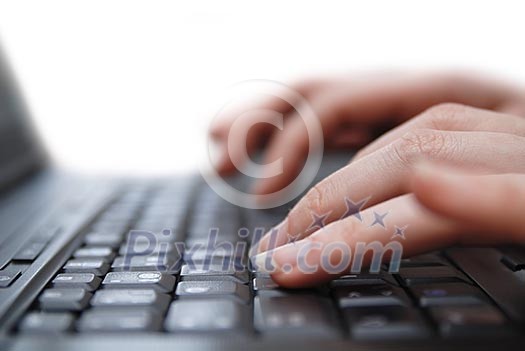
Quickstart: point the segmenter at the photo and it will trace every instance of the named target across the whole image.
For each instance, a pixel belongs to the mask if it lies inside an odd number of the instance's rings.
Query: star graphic
[[[331,212],[321,215],[317,215],[317,214],[312,212],[311,217],[312,215],[313,221],[308,228],[309,230],[312,229],[316,228],[319,229],[323,228],[328,217]]]
[[[288,243],[292,243],[295,244],[295,242],[299,239],[300,235],[300,234],[295,235],[287,234],[288,239]]]
[[[374,220],[372,224],[368,227],[371,227],[377,224],[383,227],[384,228],[386,228],[384,221],[385,217],[387,216],[389,212],[387,212],[383,214],[378,213],[374,211],[373,213],[374,215]]]
[[[366,203],[371,198],[369,197],[365,198],[356,203],[351,199],[347,197],[345,197],[346,212],[343,215],[341,219],[351,216],[355,216],[357,218],[362,222],[362,217],[360,212]]]
[[[406,239],[405,234],[405,230],[407,229],[408,225],[406,225],[402,227],[395,226],[395,231],[392,237],[393,238],[397,237],[401,237],[402,239]]]

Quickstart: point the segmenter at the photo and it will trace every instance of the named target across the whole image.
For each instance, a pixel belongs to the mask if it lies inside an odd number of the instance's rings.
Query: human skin
[[[283,222],[276,226],[271,241],[268,233],[251,251],[255,262],[263,262],[270,252],[275,268],[271,276],[278,284],[288,287],[309,286],[332,279],[338,275],[321,269],[306,275],[297,265],[298,248],[314,242],[321,248],[336,240],[354,248],[357,242],[388,242],[392,240],[402,241],[404,257],[454,245],[525,243],[525,159],[525,90],[488,78],[480,78],[476,75],[449,73],[444,74],[380,74],[369,76],[311,80],[293,85],[294,89],[304,96],[316,112],[323,128],[326,147],[337,148],[364,146],[349,164],[315,185],[294,207]],[[272,109],[285,115],[285,125],[281,132],[265,124],[253,125],[247,146],[250,153],[263,143],[267,163],[282,156],[285,172],[275,177],[259,180],[252,191],[257,194],[272,193],[287,185],[301,169],[308,149],[308,137],[301,119],[289,105],[277,99],[268,99],[245,105],[243,109]],[[229,117],[215,122],[211,129],[212,137],[222,143],[235,136],[227,134],[237,111]],[[343,217],[348,208],[344,199],[366,200],[361,209],[362,220],[354,216]],[[224,148],[223,157],[217,167],[223,175],[235,170]],[[384,226],[369,226],[375,215],[387,213]],[[321,250],[312,250],[307,257],[308,263],[319,263]],[[313,214],[326,217],[323,228],[312,227]],[[407,228],[405,238],[393,238],[392,234],[399,225]],[[387,132],[373,140],[376,135],[388,128]]]

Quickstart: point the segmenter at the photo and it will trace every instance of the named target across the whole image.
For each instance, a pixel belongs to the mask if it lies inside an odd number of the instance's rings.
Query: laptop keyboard
[[[207,187],[199,183],[193,187],[185,183],[166,187],[137,187],[123,193],[97,216],[83,235],[83,242],[50,281],[18,323],[16,331],[23,334],[144,332],[167,333],[202,333],[222,335],[243,335],[256,338],[308,338],[323,339],[346,338],[362,340],[481,337],[511,336],[519,327],[473,279],[459,269],[446,252],[431,253],[403,260],[398,274],[389,274],[385,266],[379,274],[366,273],[344,276],[325,285],[311,289],[290,290],[280,289],[268,275],[252,271],[247,256],[250,237],[238,229],[246,227],[251,234],[256,226],[268,229],[282,218],[282,211],[245,212],[221,199]],[[513,273],[525,269],[525,257],[521,251],[507,249],[501,266]],[[210,228],[217,228],[214,250],[207,249]]]

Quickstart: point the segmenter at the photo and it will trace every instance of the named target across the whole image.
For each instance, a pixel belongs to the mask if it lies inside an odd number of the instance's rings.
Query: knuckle
[[[466,112],[469,107],[458,103],[453,103],[448,102],[444,103],[441,103],[433,106],[424,111],[422,117],[429,122],[430,126],[436,129],[441,129],[446,128],[458,121],[462,119]]]
[[[448,133],[427,129],[418,129],[405,134],[397,141],[392,144],[393,155],[404,164],[409,165],[422,158],[433,159],[446,159],[458,148],[457,141]]]
[[[323,191],[319,184],[315,184],[307,193],[304,198],[305,204],[306,209],[312,213],[321,214],[324,208]]]

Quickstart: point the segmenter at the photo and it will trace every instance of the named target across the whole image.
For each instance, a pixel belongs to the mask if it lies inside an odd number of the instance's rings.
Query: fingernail
[[[259,244],[258,242],[257,244],[253,244],[250,248],[248,252],[248,257],[253,257],[258,254]]]
[[[273,257],[273,252],[271,250],[256,255],[250,258],[252,265],[258,272],[270,274],[274,273],[279,270],[279,268]]]

